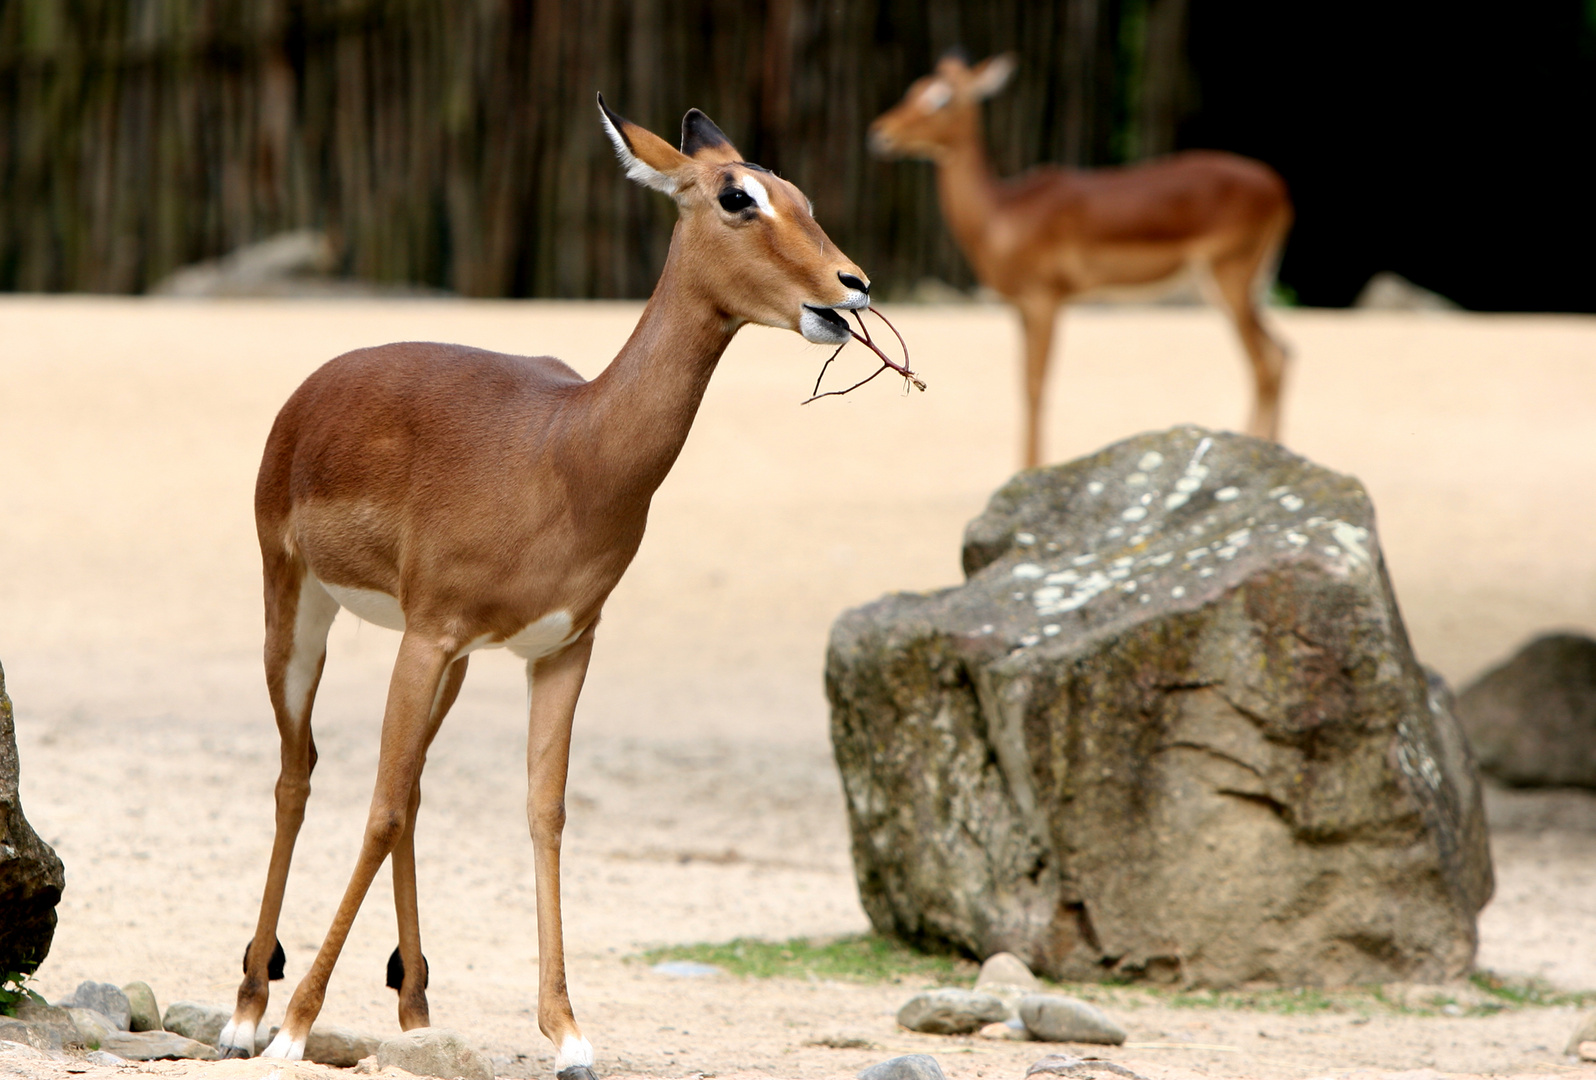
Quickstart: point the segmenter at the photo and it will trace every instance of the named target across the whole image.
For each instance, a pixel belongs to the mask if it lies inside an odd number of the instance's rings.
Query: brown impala
[[[882,155],[928,158],[936,163],[940,204],[950,229],[979,279],[1018,308],[1026,340],[1024,465],[1040,463],[1040,425],[1045,379],[1057,310],[1064,302],[1092,294],[1169,282],[1195,272],[1233,322],[1252,365],[1256,395],[1247,433],[1270,439],[1279,438],[1279,396],[1287,356],[1259,321],[1256,293],[1266,285],[1293,216],[1282,179],[1263,163],[1220,152],[1187,152],[1127,168],[1086,170],[1040,167],[1007,181],[996,178],[986,156],[979,102],[999,91],[1013,71],[1014,61],[1005,54],[970,67],[957,57],[944,57],[933,74],[914,82],[898,105],[876,119],[869,131],[873,148]]]
[[[525,660],[529,690],[528,817],[535,857],[539,969],[538,1026],[555,1045],[561,1080],[592,1080],[593,1050],[573,1017],[563,969],[559,865],[571,726],[603,604],[639,549],[651,498],[677,459],[716,363],[741,325],[753,323],[793,330],[814,343],[839,344],[850,337],[842,312],[869,306],[869,283],[818,226],[801,191],[743,157],[704,113],[692,109],[683,119],[681,150],[607,109],[599,97],[603,123],[629,178],[673,197],[680,214],[659,283],[629,340],[604,372],[588,382],[557,358],[505,355],[457,345],[406,342],[351,352],[320,367],[287,401],[270,431],[256,487],[256,519],[264,566],[267,684],[281,739],[275,838],[257,928],[248,948],[235,1010],[218,1043],[232,1057],[252,1054],[273,978],[281,978],[283,957],[275,932],[316,755],[309,721],[331,624],[339,609],[403,632],[384,713],[377,780],[357,865],[316,958],[294,993],[267,1056],[298,1060],[356,912],[384,859],[392,855],[399,944],[388,967],[403,1030],[428,1025],[427,970],[419,938],[413,841],[424,756],[461,687],[471,651],[502,646]]]

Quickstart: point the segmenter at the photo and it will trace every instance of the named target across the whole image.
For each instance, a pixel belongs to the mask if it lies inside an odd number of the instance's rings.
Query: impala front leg
[[[529,709],[528,764],[528,821],[534,845],[539,963],[538,1017],[540,1029],[557,1047],[556,1066],[559,1080],[594,1080],[592,1046],[578,1028],[570,1003],[565,976],[560,896],[560,847],[565,819],[565,794],[573,716],[591,655],[594,629],[590,626],[573,644],[554,656],[528,663]]]
[[[408,630],[402,639],[392,678],[382,729],[377,778],[363,842],[355,870],[316,958],[291,998],[281,1028],[262,1056],[300,1060],[311,1026],[321,1010],[329,978],[363,900],[379,868],[405,834],[427,746],[436,727],[431,723],[440,683],[453,656],[436,641]]]

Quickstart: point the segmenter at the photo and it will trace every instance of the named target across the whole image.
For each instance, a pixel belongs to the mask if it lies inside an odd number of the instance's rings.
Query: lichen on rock
[[[844,614],[833,627],[826,670],[834,749],[843,776],[861,899],[876,929],[925,945],[983,957],[1004,949],[1055,979],[1131,978],[1210,986],[1262,983],[1321,985],[1451,978],[1468,969],[1475,951],[1475,915],[1491,893],[1491,871],[1478,790],[1465,740],[1410,648],[1376,537],[1373,508],[1360,484],[1261,440],[1185,427],[1126,440],[1080,461],[1021,473],[1005,485],[965,533],[966,585],[928,594],[896,594]]]

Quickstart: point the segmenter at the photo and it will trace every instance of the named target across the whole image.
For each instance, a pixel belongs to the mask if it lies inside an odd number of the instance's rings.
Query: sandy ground
[[[1005,309],[971,306],[895,309],[930,391],[907,397],[885,379],[849,397],[798,407],[825,353],[788,333],[745,330],[723,361],[679,465],[656,498],[649,538],[609,605],[577,723],[564,866],[570,984],[602,1074],[842,1076],[896,1051],[935,1051],[951,1077],[1020,1077],[1039,1047],[915,1036],[895,1029],[891,1016],[913,986],[666,978],[631,957],[648,944],[861,932],[819,674],[828,625],[839,611],[885,592],[957,582],[960,531],[1014,464],[1018,335]],[[231,1002],[270,847],[276,744],[259,669],[259,570],[249,506],[258,454],[276,407],[314,366],[349,347],[415,337],[558,355],[592,375],[624,341],[640,307],[628,304],[304,301],[201,303],[11,297],[0,303],[0,652],[17,712],[25,809],[68,867],[60,930],[36,986],[55,999],[84,979],[149,981],[161,998]],[[1544,628],[1596,626],[1596,319],[1288,312],[1275,317],[1299,358],[1288,388],[1287,443],[1366,482],[1380,511],[1381,537],[1419,655],[1461,684]],[[477,655],[463,695],[432,751],[418,836],[422,916],[434,1022],[467,1031],[513,1075],[548,1075],[553,1056],[535,1028],[532,856],[523,818],[524,683],[512,657]],[[1147,1077],[1226,1076],[1301,1078],[1359,1070],[1596,1075],[1560,1056],[1575,1014],[1538,1008],[1483,1019],[1179,1010],[1129,998],[1118,1012],[1136,1045],[1109,1054]],[[1065,321],[1048,438],[1057,460],[1177,421],[1232,426],[1247,408],[1241,358],[1219,317],[1203,309],[1121,309],[1073,311]],[[1596,988],[1596,805],[1566,794],[1496,799],[1498,895],[1481,917],[1482,967]],[[291,981],[306,969],[353,863],[374,771],[377,727],[397,635],[340,617],[315,721],[322,758],[281,925]],[[323,1019],[383,1034],[398,1030],[382,970],[395,941],[387,879],[379,877],[334,977]],[[165,1065],[145,1071],[231,1076],[238,1066]],[[280,1017],[291,983],[278,985],[268,1019]],[[6,1058],[2,1072],[52,1069]]]

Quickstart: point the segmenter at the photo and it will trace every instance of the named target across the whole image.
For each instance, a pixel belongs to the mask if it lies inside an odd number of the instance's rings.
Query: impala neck
[[[609,491],[648,496],[663,482],[685,442],[714,369],[736,330],[681,266],[678,231],[673,236],[665,267],[634,331],[610,365],[590,383],[594,439],[585,449],[598,469],[610,479]]]
[[[944,153],[937,158],[937,178],[940,203],[945,217],[956,240],[967,256],[979,268],[987,229],[996,208],[997,182],[986,153],[979,109],[978,104],[968,109],[953,138],[944,145]]]

